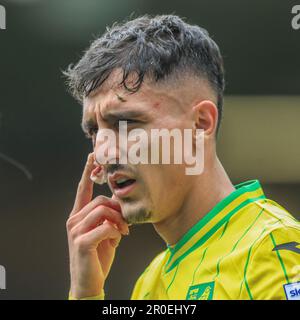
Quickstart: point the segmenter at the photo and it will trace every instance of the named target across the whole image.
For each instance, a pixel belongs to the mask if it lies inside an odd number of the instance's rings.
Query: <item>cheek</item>
[[[162,166],[158,165],[154,165],[148,164],[150,165],[141,165],[139,168],[139,177],[141,182],[142,192],[150,194],[153,196],[156,192],[161,192],[161,189],[164,188],[164,178],[165,180],[164,172],[160,167]]]
[[[174,189],[181,185],[181,180],[182,182],[185,168],[183,165],[171,165],[165,164],[163,165],[145,165],[142,169],[142,176],[145,184],[147,188],[151,189],[151,192],[156,192],[160,193],[164,190]]]

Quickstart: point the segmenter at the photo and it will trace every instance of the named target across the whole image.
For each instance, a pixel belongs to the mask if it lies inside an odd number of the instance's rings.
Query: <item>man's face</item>
[[[149,143],[145,146],[151,155],[151,143],[150,138],[152,129],[166,129],[170,130],[177,128],[181,130],[193,128],[192,108],[187,105],[190,101],[189,94],[184,88],[175,90],[166,88],[157,84],[150,84],[145,81],[137,93],[131,94],[122,87],[117,85],[120,81],[120,74],[114,72],[101,88],[94,94],[84,99],[83,120],[83,127],[87,130],[92,129],[92,137],[94,144],[94,151],[96,155],[101,145],[99,137],[99,130],[97,135],[97,129],[109,129],[114,131],[117,138],[116,155],[122,146],[118,146],[119,128],[119,121],[127,121],[128,132],[134,129],[143,129],[149,138]],[[121,205],[123,217],[128,223],[161,222],[180,208],[190,188],[192,177],[185,174],[185,164],[172,164],[172,153],[173,147],[171,139],[170,151],[171,155],[171,164],[129,164],[105,164],[104,166],[108,174],[108,183],[111,190]],[[129,150],[134,142],[127,141]],[[121,181],[131,178],[124,185]],[[99,164],[101,159],[96,159]]]

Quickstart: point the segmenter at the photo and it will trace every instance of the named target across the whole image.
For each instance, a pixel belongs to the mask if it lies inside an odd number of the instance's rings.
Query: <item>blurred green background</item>
[[[267,196],[283,205],[296,217],[300,218],[300,150],[299,146],[300,130],[299,122],[300,116],[300,32],[291,28],[291,9],[298,1],[260,0],[212,0],[186,1],[172,0],[161,1],[129,0],[125,1],[109,0],[0,0],[0,4],[5,6],[7,15],[7,29],[0,31],[0,265],[5,266],[7,275],[7,290],[0,290],[0,299],[67,299],[69,287],[68,253],[65,223],[73,202],[76,188],[87,153],[91,150],[90,142],[84,137],[80,127],[81,107],[66,93],[61,71],[70,63],[78,60],[82,52],[94,38],[105,30],[105,26],[124,19],[132,15],[174,13],[186,18],[188,22],[205,27],[219,45],[224,57],[227,85],[226,90],[224,118],[219,141],[219,155],[234,184],[250,179],[260,179]],[[156,254],[166,247],[151,225],[133,226],[130,235],[121,242],[105,288],[107,298],[118,299],[128,299],[136,279]],[[108,188],[98,187],[95,194],[108,193]]]

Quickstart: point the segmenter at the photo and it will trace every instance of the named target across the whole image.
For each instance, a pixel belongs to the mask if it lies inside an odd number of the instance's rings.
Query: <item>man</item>
[[[151,223],[166,244],[166,250],[157,255],[136,282],[131,299],[296,299],[299,295],[299,271],[300,259],[299,248],[300,225],[286,210],[273,201],[266,198],[258,180],[249,181],[233,186],[217,156],[216,149],[216,139],[221,119],[224,84],[224,75],[222,59],[219,48],[204,29],[186,23],[176,16],[165,15],[153,17],[144,16],[120,25],[115,25],[101,37],[93,42],[79,62],[65,72],[71,92],[83,105],[82,128],[93,141],[94,152],[90,154],[78,189],[74,207],[67,222],[70,262],[71,284],[69,299],[104,299],[104,285],[112,264],[116,249],[123,235],[129,234],[128,224]],[[192,145],[195,152],[198,129],[203,131],[204,169],[200,175],[186,175],[186,165],[177,163],[137,164],[104,161],[105,156],[114,153],[118,161],[124,144],[103,144],[102,129],[113,130],[118,137],[121,120],[127,123],[129,133],[138,128],[150,135],[153,129],[179,129],[182,133],[186,128],[192,131]],[[103,176],[107,176],[109,186],[113,194],[112,198],[101,196],[92,199],[93,187],[93,180],[102,184]],[[129,149],[133,142],[127,141]]]

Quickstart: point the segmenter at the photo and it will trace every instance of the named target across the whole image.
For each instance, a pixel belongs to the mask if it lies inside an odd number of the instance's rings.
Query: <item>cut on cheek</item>
[[[158,109],[159,109],[161,103],[158,101],[153,104],[153,108]]]

